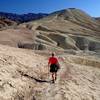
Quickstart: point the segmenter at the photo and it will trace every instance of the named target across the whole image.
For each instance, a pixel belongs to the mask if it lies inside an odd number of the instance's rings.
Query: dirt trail
[[[48,83],[43,84],[45,85],[45,87],[42,91],[42,97],[36,98],[36,100],[47,100],[48,97],[48,100],[64,100],[64,97],[65,99],[66,100],[66,98],[64,96],[64,90],[63,92],[64,88],[63,90],[64,85],[63,87],[64,78],[68,77],[67,78],[67,79],[71,77],[67,74],[69,74],[71,73],[67,71],[69,71],[69,67],[71,66],[66,66],[67,64],[61,56],[60,58],[60,62],[61,68],[58,72],[58,76],[56,82],[54,84],[50,82]],[[49,75],[48,80],[51,80],[51,76],[50,77]]]

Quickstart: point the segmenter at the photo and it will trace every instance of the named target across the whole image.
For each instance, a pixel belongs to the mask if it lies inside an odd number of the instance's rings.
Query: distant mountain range
[[[30,21],[37,20],[50,15],[54,13],[49,14],[45,13],[36,13],[38,14],[34,13],[20,14],[11,13],[5,12],[0,12],[0,19],[3,18],[9,19],[13,21],[16,21],[18,23],[29,22]],[[100,21],[100,17],[96,18],[95,19],[99,21]],[[60,13],[58,12],[60,11],[56,12],[56,13]],[[71,9],[72,9],[72,8],[71,7]]]
[[[22,15],[12,13],[0,12],[0,17],[6,18],[12,20],[13,21],[20,22],[18,23],[26,22],[39,19],[44,17],[47,16],[48,16],[48,14],[42,13],[35,14],[35,13],[21,14]]]

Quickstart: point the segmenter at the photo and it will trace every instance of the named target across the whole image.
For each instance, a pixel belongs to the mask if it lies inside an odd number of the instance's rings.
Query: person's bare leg
[[[57,73],[55,71],[55,81],[57,78]]]
[[[55,79],[54,75],[56,74],[52,73],[52,80],[54,84]]]
[[[52,73],[52,80],[56,79],[54,77],[54,73]]]

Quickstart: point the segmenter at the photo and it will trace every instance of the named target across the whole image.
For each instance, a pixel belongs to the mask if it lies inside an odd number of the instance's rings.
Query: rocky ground
[[[58,73],[58,78],[55,84],[50,83],[51,77],[49,73],[48,75],[48,70],[47,65],[48,59],[50,52],[46,51],[36,51],[20,49],[6,46],[0,45],[0,100],[99,100],[100,98],[100,58],[99,58],[95,56],[90,56],[83,53],[75,55],[70,54],[66,53],[56,52],[57,55],[60,62],[61,68]]]

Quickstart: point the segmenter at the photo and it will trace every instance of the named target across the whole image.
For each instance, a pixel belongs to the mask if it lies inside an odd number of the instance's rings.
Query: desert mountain
[[[0,16],[6,18],[17,22],[20,23],[26,22],[39,19],[44,17],[47,16],[48,16],[48,14],[42,13],[35,14],[35,13],[21,14],[8,13],[4,12],[0,12]]]
[[[35,31],[36,31],[37,35],[36,41],[37,43],[41,43],[47,47],[44,48],[48,48],[48,45],[51,49],[54,45],[55,48],[60,48],[65,50],[66,49],[82,50],[99,51],[100,49],[100,25],[95,18],[94,18],[90,16],[84,12],[78,9],[72,8],[64,10],[63,10],[52,13],[48,16],[44,18],[37,21],[34,21],[26,24],[26,25],[30,25],[34,27],[30,28]]]
[[[59,11],[52,13],[48,16],[39,20],[34,21],[26,23],[21,24],[15,28],[5,30],[1,31],[0,31],[1,36],[2,35],[2,37],[0,36],[0,38],[4,38],[6,37],[6,40],[2,39],[0,39],[1,43],[0,41],[1,45],[2,43],[4,44],[2,41],[11,41],[11,43],[14,43],[13,47],[14,46],[25,48],[29,48],[37,50],[64,50],[66,53],[68,49],[69,50],[80,50],[98,52],[96,53],[100,52],[100,25],[96,19],[88,15],[88,14],[81,10],[73,8],[68,8],[70,9],[67,9]],[[28,41],[23,41],[23,39],[19,37],[28,38]],[[23,35],[27,29],[27,36],[23,37]],[[5,33],[9,35],[9,37],[3,34],[2,33]],[[6,42],[4,43],[10,45],[9,42]],[[17,42],[15,38],[17,34],[17,41],[18,40]],[[12,36],[13,33],[13,38]],[[10,32],[8,31],[10,30]],[[20,41],[20,45],[19,43]],[[20,30],[22,31],[19,31]],[[16,32],[17,30],[17,33]]]

